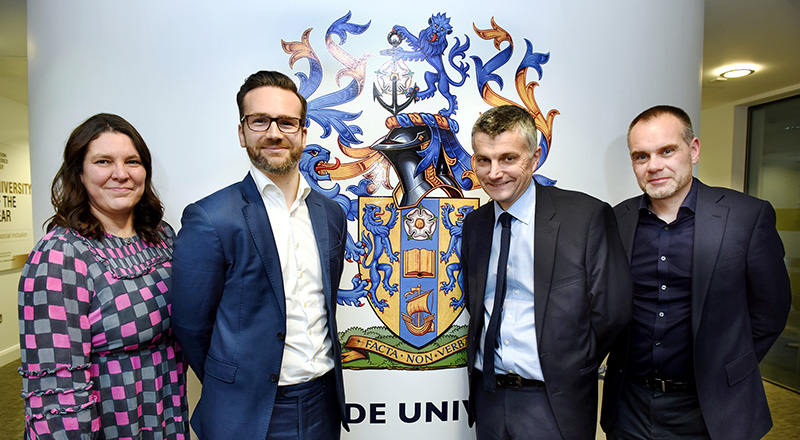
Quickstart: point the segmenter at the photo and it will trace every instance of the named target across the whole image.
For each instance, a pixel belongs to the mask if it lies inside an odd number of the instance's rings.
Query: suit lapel
[[[640,201],[639,197],[627,200],[621,209],[622,213],[618,217],[618,227],[621,240],[629,262],[630,263],[639,216],[638,213],[638,205]]]
[[[554,267],[557,240],[560,223],[554,219],[556,212],[549,191],[544,187],[537,184],[536,189],[535,225],[534,236],[534,306],[537,343],[541,343],[545,311],[547,306]]]
[[[482,322],[483,316],[483,305],[485,298],[485,290],[486,286],[490,253],[492,245],[494,222],[494,202],[488,202],[492,204],[486,208],[478,211],[474,214],[479,215],[475,229],[479,233],[475,237],[468,237],[473,243],[471,247],[474,251],[475,258],[471,258],[471,268],[477,275],[477,285],[475,286],[477,290],[477,294],[472,297],[472,310],[478,317],[480,322]],[[488,243],[484,242],[488,236]]]
[[[325,296],[328,309],[331,310],[331,298],[330,267],[330,241],[327,212],[320,199],[323,196],[312,190],[306,199],[306,201],[318,250],[320,261],[321,275],[323,283],[323,292]]]
[[[715,192],[712,188],[706,186],[697,180],[698,188],[695,222],[694,241],[692,261],[692,321],[693,333],[696,335],[713,271],[720,250],[728,215],[728,207],[720,203],[724,196]]]
[[[245,200],[245,205],[242,209],[244,218],[261,260],[278,304],[284,317],[286,316],[284,291],[280,259],[276,257],[278,253],[271,226],[263,201],[252,176],[248,173],[241,185],[243,196]]]

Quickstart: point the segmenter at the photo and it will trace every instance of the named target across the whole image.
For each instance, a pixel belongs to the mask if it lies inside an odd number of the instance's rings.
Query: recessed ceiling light
[[[720,73],[720,77],[728,79],[744,77],[753,74],[756,70],[749,68],[736,68],[738,69],[733,69]]]

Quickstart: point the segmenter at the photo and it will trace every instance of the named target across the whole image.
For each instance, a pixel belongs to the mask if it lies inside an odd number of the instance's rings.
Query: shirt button
[[[297,277],[300,278],[302,278],[303,274],[303,272],[298,272],[298,273]]]
[[[666,256],[661,256],[660,259],[662,262],[665,261],[666,261]]]
[[[666,314],[662,311],[663,312],[659,312],[658,315],[658,316],[663,318],[665,315]]]
[[[509,344],[510,346],[510,341],[506,340],[504,340],[504,345],[508,346]]]
[[[514,370],[513,369],[509,369],[511,370],[508,370],[509,375],[510,374],[514,374]]]
[[[665,285],[661,285],[661,289],[662,291],[667,289],[667,286]]]
[[[514,292],[514,294],[519,294],[519,290],[517,289],[515,289]]]
[[[661,341],[656,341],[655,344],[655,346],[659,346],[661,345]]]

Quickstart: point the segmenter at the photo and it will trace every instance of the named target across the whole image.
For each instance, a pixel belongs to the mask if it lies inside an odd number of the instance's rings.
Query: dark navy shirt
[[[634,298],[633,319],[629,355],[629,373],[635,376],[653,376],[660,379],[680,381],[693,380],[693,366],[691,318],[691,275],[697,187],[693,180],[689,194],[684,200],[674,221],[668,224],[659,218],[649,209],[647,196],[643,195],[639,209],[639,218],[631,261],[631,269],[634,281]]]

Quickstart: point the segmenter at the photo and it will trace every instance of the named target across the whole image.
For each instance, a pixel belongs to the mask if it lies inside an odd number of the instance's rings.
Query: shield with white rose
[[[412,346],[419,348],[428,344],[447,330],[464,309],[465,298],[461,288],[460,252],[461,226],[465,215],[479,206],[479,199],[451,198],[425,198],[414,207],[398,209],[393,197],[359,197],[359,234],[367,252],[359,267],[362,279],[370,280],[369,303],[378,317],[390,331]]]

